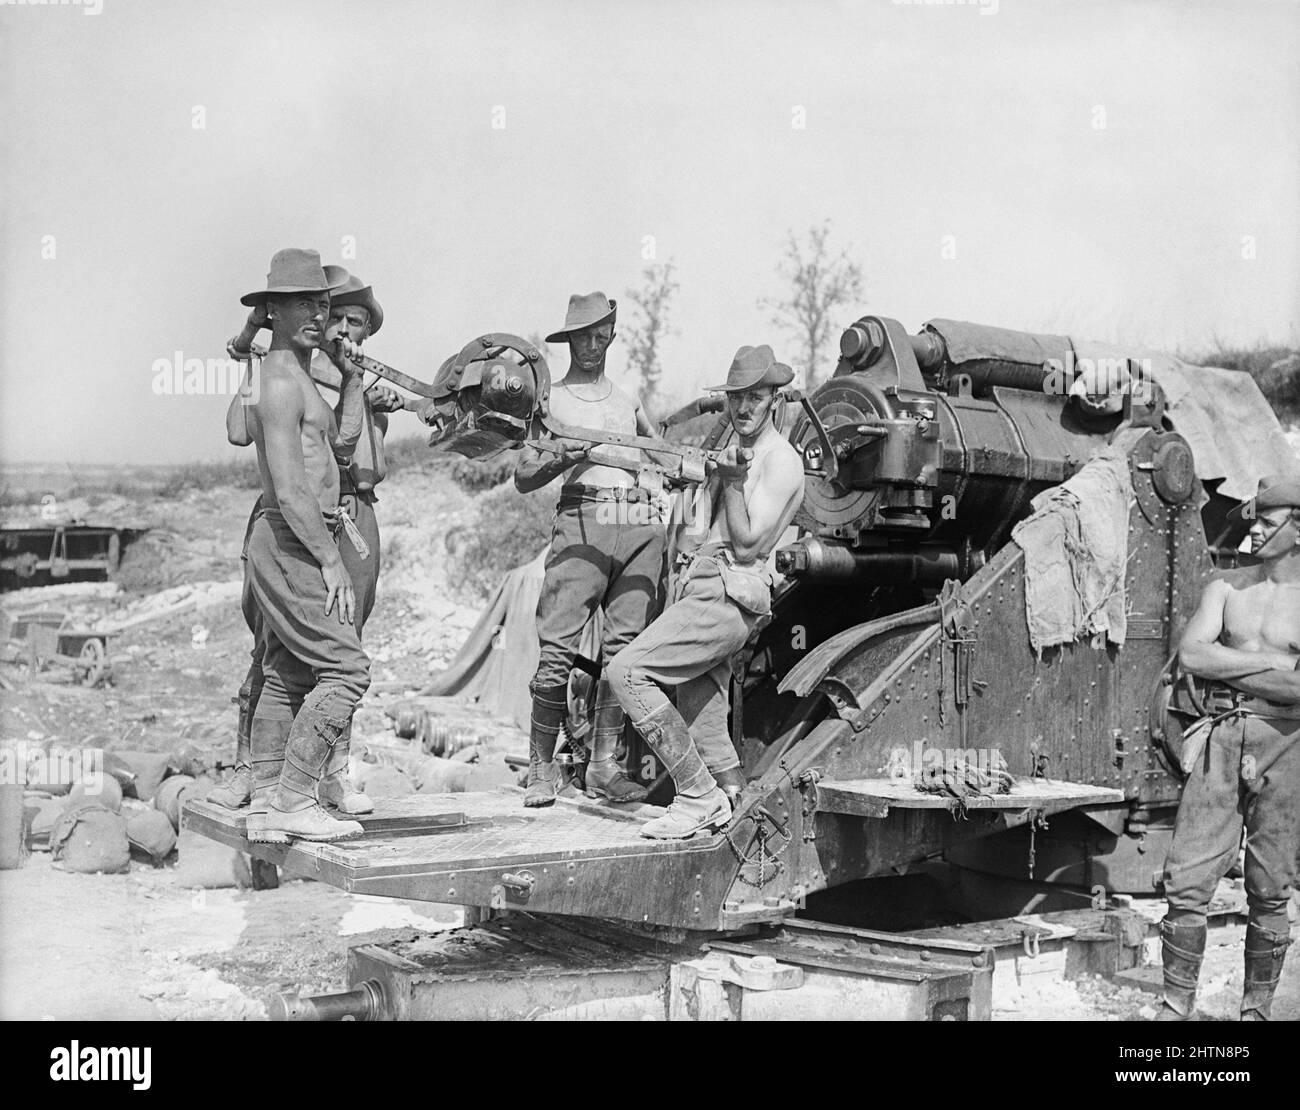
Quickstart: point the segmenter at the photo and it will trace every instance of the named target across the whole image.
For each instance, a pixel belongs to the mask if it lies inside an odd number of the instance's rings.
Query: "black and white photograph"
[[[138,1023],[524,1021],[1015,1023],[996,1043],[1049,1044],[1057,1021],[1108,1031],[1087,1060],[1098,1089],[1239,1086],[1286,1062],[1254,1023],[1300,1020],[1300,1013],[1300,295],[1300,1],[1278,0],[0,0],[0,1019],[32,1024],[33,1077],[170,1090],[149,1069],[180,1067],[178,1091],[210,1071]]]

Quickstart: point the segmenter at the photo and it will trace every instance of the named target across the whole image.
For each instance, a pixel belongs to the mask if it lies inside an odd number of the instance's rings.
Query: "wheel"
[[[106,666],[106,654],[103,641],[96,639],[89,639],[83,645],[80,655],[81,665],[86,671],[85,680],[88,686],[96,686],[103,678]]]

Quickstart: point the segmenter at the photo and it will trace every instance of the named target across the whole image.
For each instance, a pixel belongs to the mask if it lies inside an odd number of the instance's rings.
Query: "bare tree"
[[[799,344],[799,356],[804,365],[806,388],[812,388],[825,377],[823,355],[837,325],[836,309],[860,301],[863,291],[862,269],[851,259],[849,246],[834,255],[830,246],[831,220],[826,220],[819,226],[813,225],[802,242],[791,230],[788,234],[785,251],[777,266],[777,273],[790,292],[781,300],[760,299],[759,306],[771,312],[771,322],[789,332]]]
[[[641,399],[648,413],[655,407],[662,374],[660,345],[664,337],[672,333],[668,325],[670,305],[680,286],[673,276],[674,264],[670,261],[663,266],[647,265],[642,272],[642,285],[637,289],[627,291],[626,299],[633,307],[636,316],[626,327],[625,337],[629,365],[638,373],[641,383]]]

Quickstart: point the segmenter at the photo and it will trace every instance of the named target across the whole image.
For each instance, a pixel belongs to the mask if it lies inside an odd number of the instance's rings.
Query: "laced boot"
[[[325,775],[320,784],[319,795],[322,805],[347,815],[360,815],[374,813],[374,804],[366,794],[356,788],[350,777],[350,748],[351,722],[332,752]]]
[[[227,781],[211,790],[205,800],[229,809],[241,809],[249,804],[253,787],[251,744],[251,720],[250,703],[251,691],[247,681],[238,691],[238,706],[237,745],[234,771]]]
[[[265,719],[254,716],[250,724],[250,740],[252,787],[246,823],[246,836],[250,841],[260,843],[288,843],[288,837],[281,833],[268,831],[265,826],[265,817],[270,807],[271,797],[277,787],[284,761],[285,752],[293,721],[286,719]]]
[[[523,805],[532,808],[549,806],[554,803],[559,787],[559,770],[554,761],[555,748],[560,729],[567,714],[567,683],[541,687],[534,684],[532,688],[533,700],[530,728],[530,761]]]
[[[1160,924],[1164,973],[1164,994],[1162,1008],[1155,1020],[1164,1021],[1189,1020],[1194,1013],[1196,989],[1207,940],[1207,927],[1204,921],[1193,923],[1173,923],[1166,917]]]
[[[304,706],[299,710],[290,732],[277,788],[271,797],[269,808],[261,821],[264,832],[317,842],[332,842],[360,836],[364,830],[359,822],[338,820],[324,810],[318,802],[318,786],[333,751],[347,727],[347,721],[330,717],[318,710]]]
[[[731,817],[731,806],[727,796],[719,787],[701,758],[684,720],[671,704],[665,704],[634,724],[668,770],[676,788],[676,796],[664,815],[647,823],[640,831],[642,836],[657,839],[685,839],[701,831],[724,826]]]
[[[606,680],[602,678],[597,687],[593,714],[592,749],[585,775],[585,791],[588,797],[603,798],[616,803],[642,803],[647,795],[647,790],[627,776],[614,756],[624,730],[625,714]]]
[[[1271,1021],[1271,1003],[1282,972],[1287,950],[1291,942],[1289,935],[1274,933],[1251,922],[1247,927],[1245,943],[1245,979],[1241,1010],[1241,1021]]]
[[[742,793],[746,784],[745,779],[738,766],[719,771],[713,772],[714,777],[719,787],[727,796],[733,811],[737,808]]]

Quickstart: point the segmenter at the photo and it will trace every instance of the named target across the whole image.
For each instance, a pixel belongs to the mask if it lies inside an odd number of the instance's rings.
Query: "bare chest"
[[[1289,650],[1291,644],[1300,642],[1300,588],[1262,582],[1230,593],[1225,605],[1222,640],[1226,645],[1247,650],[1271,649]]]

